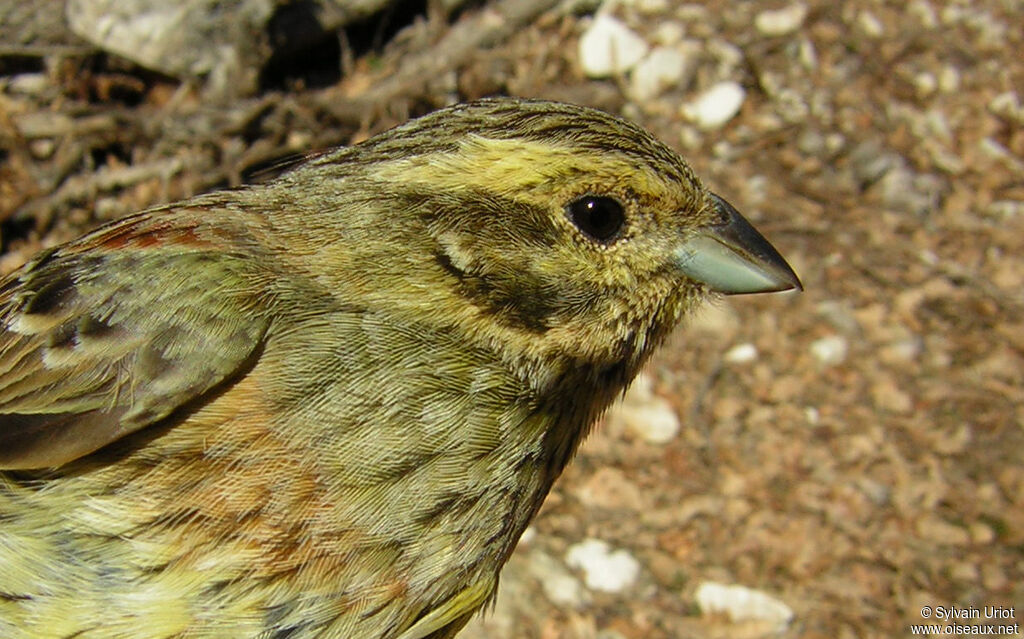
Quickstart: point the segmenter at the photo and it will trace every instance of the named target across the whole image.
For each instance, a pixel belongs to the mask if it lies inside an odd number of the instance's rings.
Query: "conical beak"
[[[719,223],[705,227],[681,246],[677,251],[679,266],[686,275],[692,279],[706,284],[711,290],[726,294],[739,294],[783,291],[792,289],[803,290],[799,278],[781,255],[734,207],[717,195],[711,194],[712,200],[721,213],[722,219]]]

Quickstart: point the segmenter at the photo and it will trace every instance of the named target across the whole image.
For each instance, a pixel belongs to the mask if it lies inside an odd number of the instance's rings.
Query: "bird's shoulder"
[[[247,222],[208,205],[183,205],[141,213],[100,228],[68,244],[45,250],[0,283],[0,468],[25,468],[61,465],[168,415],[181,405],[213,389],[243,370],[257,353],[272,318],[264,310],[270,276],[252,249]]]

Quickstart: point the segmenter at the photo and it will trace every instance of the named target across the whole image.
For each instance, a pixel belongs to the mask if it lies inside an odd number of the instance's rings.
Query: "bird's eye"
[[[567,207],[567,213],[570,220],[586,235],[592,239],[604,243],[608,243],[615,239],[621,231],[625,224],[625,215],[622,205],[615,199],[608,197],[587,195],[573,201]]]

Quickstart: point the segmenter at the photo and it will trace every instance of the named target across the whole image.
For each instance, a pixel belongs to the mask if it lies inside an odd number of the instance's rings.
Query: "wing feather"
[[[48,250],[0,283],[0,468],[19,469],[62,465],[161,419],[244,370],[258,352],[270,319],[258,300],[265,289],[255,258],[237,249],[237,239],[226,229],[201,220],[193,210],[141,214],[100,230],[64,247]]]

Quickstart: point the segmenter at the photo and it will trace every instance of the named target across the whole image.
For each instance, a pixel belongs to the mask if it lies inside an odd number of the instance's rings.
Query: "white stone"
[[[748,363],[757,359],[758,353],[756,346],[751,343],[743,343],[735,346],[725,353],[724,360],[730,363]]]
[[[627,392],[622,402],[613,407],[608,416],[609,423],[620,423],[623,429],[648,443],[659,445],[672,440],[679,432],[681,423],[671,403],[653,393],[651,379],[645,374],[640,374],[636,379]]]
[[[813,356],[823,364],[831,365],[835,365],[844,361],[848,352],[848,342],[842,335],[831,335],[819,339],[812,342],[810,349]]]
[[[532,526],[528,526],[524,531],[520,537],[517,547],[529,545],[531,543],[536,539],[537,534],[536,529]]]
[[[993,113],[1008,119],[1014,120],[1024,125],[1024,108],[1016,91],[1008,91],[999,94],[992,98],[988,105],[989,110]]]
[[[679,137],[680,143],[685,149],[694,150],[701,148],[703,144],[703,137],[696,127],[689,125],[682,125],[680,128],[680,133]],[[698,315],[695,313],[695,317]]]
[[[565,566],[554,557],[542,552],[531,553],[528,559],[529,573],[536,578],[549,601],[561,607],[567,607],[575,609],[583,608],[592,598],[578,578],[569,573]]]
[[[871,38],[879,38],[883,35],[885,30],[881,21],[872,13],[866,10],[860,12],[857,19],[857,23],[864,34]]]
[[[647,54],[649,47],[642,38],[617,19],[609,15],[598,14],[579,41],[579,60],[584,73],[590,78],[602,78],[625,72],[632,68]]]
[[[691,72],[695,66],[695,60],[686,56],[683,52],[674,47],[659,46],[653,49],[633,70],[631,76],[631,96],[634,100],[643,101],[654,98],[673,85],[678,85],[687,73],[688,67]]]
[[[258,72],[273,49],[265,34],[266,26],[277,10],[274,0],[234,0],[227,2],[207,0],[68,0],[63,4],[68,26],[73,32],[108,52],[114,52],[141,65],[176,77],[205,78],[205,88],[221,95],[236,95],[256,90]]]
[[[920,98],[929,96],[936,91],[938,85],[938,81],[935,75],[927,70],[914,75],[913,82]]]
[[[642,13],[649,15],[664,15],[670,6],[668,0],[632,0],[635,7]]]
[[[760,33],[767,36],[780,36],[789,34],[799,29],[802,25],[808,13],[808,6],[801,1],[776,10],[766,10],[759,13],[755,19],[755,26]]]
[[[772,623],[779,632],[787,626],[794,616],[793,611],[785,603],[765,593],[742,586],[728,585],[707,581],[699,586],[695,594],[696,601],[703,614],[708,615],[725,614],[734,624],[749,621],[762,621]]]
[[[607,592],[619,592],[631,586],[635,581],[639,573],[640,565],[625,549],[612,550],[608,543],[597,539],[589,538],[570,547],[566,554],[566,564],[583,572],[585,585],[592,590]]]
[[[923,346],[920,338],[916,336],[898,340],[887,346],[883,351],[883,355],[888,359],[893,360],[912,361],[919,357]]]
[[[818,58],[815,46],[811,40],[806,38],[799,39],[798,57],[802,67],[810,71],[817,69],[818,65]]]
[[[724,81],[712,87],[693,101],[682,107],[682,114],[693,122],[701,129],[710,130],[720,128],[738,113],[745,98],[745,90],[737,83],[733,81]]]
[[[1024,203],[1018,200],[1008,199],[993,201],[984,210],[985,214],[990,217],[997,219],[1010,219],[1018,217],[1024,217]]]
[[[45,73],[22,73],[9,78],[7,86],[10,91],[14,93],[29,95],[40,95],[49,87],[53,85]]]
[[[646,442],[652,444],[664,444],[674,439],[680,429],[680,421],[670,403],[663,398],[655,397],[642,404],[623,404],[620,408],[620,415],[625,423],[627,430]]]
[[[660,44],[669,46],[677,44],[681,42],[685,35],[685,28],[681,23],[673,21],[667,21],[659,24],[654,31],[654,40]]]
[[[960,86],[960,72],[956,67],[947,64],[940,70],[939,79],[939,88],[944,93],[952,93],[957,91]]]
[[[908,14],[917,18],[920,22],[922,27],[929,29],[937,27],[939,23],[938,16],[934,8],[925,0],[915,0],[908,5],[907,10]]]
[[[42,139],[31,140],[28,146],[33,157],[41,160],[51,158],[56,147],[56,144],[53,139],[41,138]]]

